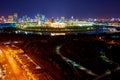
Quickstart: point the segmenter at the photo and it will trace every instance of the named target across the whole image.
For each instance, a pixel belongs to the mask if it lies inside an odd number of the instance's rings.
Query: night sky
[[[105,18],[120,17],[120,0],[0,0],[0,16],[5,15],[3,16],[12,15],[14,13],[18,13],[19,17],[24,16],[22,15],[27,15],[31,17],[33,17],[38,13],[40,13],[46,15],[46,17],[58,17],[65,16],[67,18],[71,18],[69,17],[74,16],[74,18]]]

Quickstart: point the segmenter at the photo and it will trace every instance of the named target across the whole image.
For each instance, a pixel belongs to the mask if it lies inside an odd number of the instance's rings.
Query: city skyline
[[[120,14],[119,5],[120,1],[118,0],[108,0],[110,1],[104,0],[58,0],[60,1],[54,0],[19,0],[21,1],[15,0],[11,0],[13,1],[7,0],[1,0],[0,3],[0,10],[1,8],[0,16],[4,16],[11,15],[14,13],[18,13],[20,18],[22,16],[23,16],[27,14],[28,16],[32,17],[38,13],[40,13],[46,15],[46,17],[50,18],[51,17],[56,17],[54,18],[64,16],[67,18],[71,18],[69,17],[74,16],[76,18],[90,18],[88,17],[95,18],[105,18],[120,17],[119,14]]]

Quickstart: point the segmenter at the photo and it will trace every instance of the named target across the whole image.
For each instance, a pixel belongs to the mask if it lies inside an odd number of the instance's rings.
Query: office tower
[[[0,19],[1,23],[5,23],[5,17],[3,16],[1,16],[1,21]]]
[[[41,15],[41,20],[43,25],[45,22],[45,15]]]
[[[7,22],[9,23],[13,23],[13,16],[12,15],[8,15],[8,19]]]
[[[18,22],[18,14],[16,13],[14,13],[13,18],[13,20],[15,23]]]

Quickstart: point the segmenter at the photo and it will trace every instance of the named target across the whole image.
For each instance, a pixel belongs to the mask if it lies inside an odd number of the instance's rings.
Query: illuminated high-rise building
[[[5,23],[5,17],[3,16],[1,16],[1,21],[0,19],[1,23]]]
[[[18,14],[16,13],[14,13],[13,18],[13,20],[15,23],[18,22]]]
[[[74,18],[75,17],[71,16],[71,20],[74,20]]]
[[[40,25],[42,24],[40,14],[37,14],[36,18],[37,20],[37,24]]]
[[[45,15],[41,15],[41,20],[42,22],[40,23],[44,24],[45,22]]]
[[[64,23],[65,21],[65,17],[61,17],[61,22]]]
[[[7,22],[9,23],[13,23],[13,16],[12,15],[8,15],[8,19]]]
[[[50,19],[51,23],[54,23],[55,21],[54,17],[53,17]]]
[[[26,14],[25,16],[23,16],[22,20],[24,21],[22,22],[27,22],[28,20],[28,16]]]

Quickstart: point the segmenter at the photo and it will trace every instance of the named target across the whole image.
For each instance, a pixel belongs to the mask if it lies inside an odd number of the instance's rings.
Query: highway
[[[0,62],[2,65],[5,73],[4,74],[3,76],[2,74],[2,80],[54,80],[48,73],[44,72],[44,69],[38,65],[28,56],[26,55],[28,54],[20,54],[24,52],[20,50],[22,49],[15,49],[15,47],[13,47],[9,45],[10,46],[6,45],[0,45],[0,57],[1,61]]]
[[[0,48],[2,52],[2,54],[0,55],[5,56],[1,59],[3,60],[5,57],[4,63],[2,63],[4,67],[4,68],[6,71],[6,72],[5,76],[3,80],[28,80],[28,76],[27,76],[25,72],[24,74],[24,70],[19,66],[18,65],[18,64],[11,54],[14,54],[12,50],[11,50],[7,47],[6,46],[2,46],[2,48],[0,45]]]

